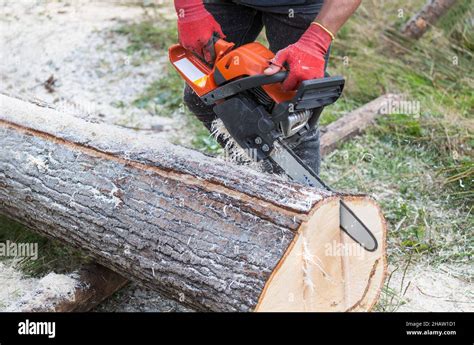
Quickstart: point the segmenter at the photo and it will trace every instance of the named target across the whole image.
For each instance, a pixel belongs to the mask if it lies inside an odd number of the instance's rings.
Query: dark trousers
[[[277,13],[263,12],[253,8],[222,0],[214,3],[206,3],[206,8],[221,26],[227,41],[235,43],[237,47],[254,41],[265,26],[265,28],[270,50],[276,52],[296,42],[306,30],[317,15],[317,13],[293,13]],[[292,149],[298,156],[316,172],[319,173],[320,163],[320,138],[319,128],[315,127],[307,133],[297,146]],[[211,106],[206,106],[193,91],[190,87],[186,86],[184,93],[184,101],[192,113],[209,129],[216,116]]]

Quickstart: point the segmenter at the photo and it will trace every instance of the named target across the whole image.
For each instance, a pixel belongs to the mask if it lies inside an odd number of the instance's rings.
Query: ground
[[[140,6],[120,6],[111,1],[95,2],[49,2],[42,6],[40,2],[24,1],[3,1],[1,29],[2,33],[1,92],[24,98],[37,98],[49,103],[60,109],[72,111],[80,116],[115,124],[166,132],[170,131],[176,125],[172,119],[150,115],[147,110],[130,105],[161,72],[167,59],[162,51],[150,50],[146,63],[137,64],[135,59],[143,59],[136,54],[128,54],[126,50],[129,43],[127,37],[113,32],[121,23],[133,21],[145,14]]]
[[[466,34],[471,24],[451,25],[448,19],[415,45],[405,42],[395,32],[424,1],[407,1],[394,1],[382,6],[373,0],[365,2],[358,13],[340,33],[333,49],[331,73],[344,75],[348,81],[344,98],[325,113],[322,122],[327,124],[347,112],[387,92],[405,93],[409,109],[393,111],[366,134],[343,145],[324,159],[322,176],[339,190],[353,190],[370,194],[380,202],[389,224],[389,276],[376,311],[474,311],[474,297],[472,259],[473,199],[472,126],[472,38]],[[173,25],[173,11],[170,5],[153,5],[153,1],[105,1],[47,2],[2,0],[1,5],[0,92],[28,99],[40,99],[60,109],[90,119],[134,128],[145,135],[158,133],[170,141],[219,155],[219,147],[181,106],[182,84],[167,64],[166,47],[177,40]],[[177,303],[162,299],[158,294],[132,284],[101,305],[99,311],[125,311],[186,310]],[[10,261],[2,260],[2,278],[38,280],[52,269],[64,274],[83,258],[77,253],[67,265],[46,259],[34,265],[13,267]],[[0,223],[0,239],[16,239],[24,230],[3,219]],[[60,245],[43,242],[49,258],[59,258],[70,253]],[[27,291],[17,291],[18,298]]]

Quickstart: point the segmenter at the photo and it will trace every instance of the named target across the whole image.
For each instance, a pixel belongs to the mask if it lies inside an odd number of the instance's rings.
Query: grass
[[[329,71],[332,75],[342,74],[346,79],[346,89],[340,101],[326,109],[321,120],[321,125],[327,125],[352,110],[386,93],[402,93],[410,104],[419,104],[419,112],[413,113],[394,112],[381,120],[363,136],[342,145],[337,151],[324,159],[322,177],[339,190],[362,192],[374,195],[380,203],[389,224],[388,248],[389,262],[394,267],[403,267],[404,271],[422,261],[434,265],[445,263],[456,265],[472,261],[474,220],[472,213],[474,168],[472,156],[474,96],[472,92],[473,34],[471,18],[473,14],[468,0],[459,1],[458,5],[421,39],[415,42],[404,39],[398,32],[402,25],[425,4],[425,0],[380,2],[376,0],[367,0],[339,33],[332,50]],[[168,67],[163,78],[152,84],[142,97],[146,102],[151,99],[171,112],[184,112],[193,147],[208,152],[219,152],[218,146],[199,122],[183,108],[180,102],[182,84],[173,69]],[[377,310],[394,311],[405,303],[403,290],[399,292],[387,285],[383,291]],[[140,43],[145,36],[152,43],[157,39],[134,30]],[[261,34],[259,41],[265,44],[265,37]]]
[[[434,264],[445,262],[454,263],[466,262],[472,255],[472,238],[469,240],[474,222],[474,217],[468,211],[469,206],[464,199],[451,200],[450,191],[443,188],[443,177],[436,174],[432,167],[439,163],[436,152],[431,152],[422,147],[407,146],[389,138],[381,139],[380,128],[376,127],[363,136],[341,146],[339,150],[328,156],[323,163],[323,178],[340,190],[363,192],[373,195],[379,201],[389,224],[389,253],[391,262],[403,260],[409,252],[415,255],[414,259],[427,260]]]
[[[174,117],[180,116],[186,123],[184,127],[184,135],[176,137],[173,141],[180,144],[189,144],[195,148],[211,154],[219,153],[221,149],[219,145],[213,138],[209,136],[209,133],[202,125],[184,106],[182,97],[183,93],[184,83],[182,79],[169,62],[163,69],[161,73],[162,76],[151,84],[133,101],[132,105],[139,108],[145,108],[152,114],[157,116]],[[169,36],[161,36],[162,31],[168,32],[167,28],[155,28],[154,21],[149,21],[139,24],[132,24],[124,25],[115,32],[127,35],[131,42],[127,50],[128,52],[133,53],[145,51],[151,47],[162,46],[167,48],[177,42],[177,37]],[[191,140],[182,141],[182,137],[192,136]]]
[[[192,135],[191,146],[196,149],[204,152],[210,154],[214,155],[219,154],[223,152],[223,150],[216,140],[211,135],[210,137],[209,132],[196,117],[189,112],[190,111],[185,111],[185,115],[187,120],[188,132]],[[179,140],[176,142],[179,144]]]
[[[129,44],[126,49],[126,53],[134,57],[134,64],[138,65],[147,61],[150,57],[150,50],[166,51],[170,46],[178,41],[177,32],[173,21],[167,20],[160,16],[153,18],[149,18],[142,22],[124,24],[114,30],[115,33],[126,36],[129,40]],[[162,116],[171,116],[171,111],[173,111],[181,105],[182,101],[180,94],[183,86],[183,83],[177,74],[170,71],[170,66],[168,66],[162,71],[157,71],[157,74],[161,73],[163,76],[155,81],[145,89],[146,90],[131,103],[137,108],[146,109],[152,114]],[[122,107],[124,104],[117,104],[116,107]],[[139,56],[138,60],[135,55]]]
[[[0,257],[0,261],[13,260],[17,262],[17,265],[27,276],[40,277],[52,271],[59,273],[71,272],[77,269],[81,263],[88,261],[87,257],[79,251],[63,244],[58,241],[50,239],[32,232],[22,225],[3,216],[0,216],[0,243],[5,243],[8,241],[15,243],[30,243],[38,245],[38,258],[35,260],[27,258]]]
[[[213,154],[221,152],[220,146],[209,134],[199,121],[185,109],[182,98],[184,83],[182,79],[170,64],[167,64],[161,73],[163,75],[147,87],[144,92],[133,101],[132,105],[142,109],[147,109],[152,115],[169,117],[176,116],[180,113],[186,122],[185,129],[185,136],[191,134],[192,138],[189,142],[191,146],[202,151]],[[123,25],[114,32],[129,37],[130,44],[127,48],[127,54],[141,54],[146,62],[147,51],[150,49],[167,50],[171,45],[178,42],[177,33],[174,22],[168,21],[160,17],[153,19],[149,19],[143,22]],[[174,141],[181,144],[187,144],[188,141],[184,142],[178,136]]]
[[[407,41],[397,33],[400,26],[418,9],[423,5],[423,1],[404,2],[402,7],[397,1],[381,4],[371,1],[363,3],[362,7],[354,18],[345,26],[334,46],[330,68],[333,74],[343,74],[347,80],[347,85],[343,99],[325,113],[323,120],[328,122],[340,116],[341,111],[366,102],[386,92],[404,93],[409,101],[420,103],[421,114],[395,114],[379,122],[377,138],[387,141],[393,141],[398,147],[409,148],[412,154],[422,149],[434,157],[427,166],[439,179],[439,189],[445,188],[444,193],[449,192],[450,199],[460,199],[453,206],[472,204],[474,171],[472,162],[473,132],[472,111],[474,107],[474,96],[472,92],[472,45],[464,43],[473,41],[472,26],[467,20],[459,19],[460,14],[470,10],[464,17],[468,18],[472,16],[472,10],[465,5],[470,1],[462,1],[453,11],[457,16],[456,25],[445,32],[442,28],[434,28],[420,40],[416,42]],[[400,7],[404,10],[405,15],[403,20],[397,20]],[[391,27],[385,23],[395,23]],[[449,21],[450,14],[444,19]],[[370,23],[366,22],[370,15]]]
[[[149,49],[166,50],[173,44],[178,41],[177,32],[173,22],[162,18],[154,18],[156,19],[151,19],[141,22],[129,24],[125,24],[116,29],[115,32],[128,37],[130,43],[126,49],[127,53],[132,54],[136,52],[143,52]]]
[[[422,39],[416,42],[407,41],[397,34],[401,23],[397,24],[397,15],[400,8],[404,10],[403,24],[418,9],[423,5],[423,1],[400,2],[394,1],[382,4],[375,1],[366,1],[354,17],[345,26],[341,38],[335,42],[332,52],[333,56],[330,65],[331,73],[342,73],[348,81],[344,99],[355,99],[363,103],[387,91],[406,93],[421,102],[424,110],[438,111],[442,109],[456,110],[459,115],[468,116],[473,105],[473,99],[471,94],[472,82],[469,77],[472,63],[472,51],[467,50],[454,36],[436,28],[427,33]]]
[[[182,98],[182,92],[184,84],[171,65],[166,65],[161,73],[163,76],[150,85],[133,101],[132,105],[139,108],[146,108],[151,113],[157,116],[173,116],[180,112],[185,113],[184,117],[187,123],[186,128],[192,134],[191,145],[206,152],[215,153],[220,151],[220,147],[215,140],[209,137],[207,130],[183,107]],[[39,251],[39,260],[21,260],[18,267],[26,274],[30,276],[40,276],[51,271],[60,272],[66,272],[76,269],[81,262],[88,260],[83,254],[59,242],[31,232],[22,225],[4,217],[0,217],[0,242],[10,241],[18,243],[38,243]],[[149,51],[153,49],[158,50],[166,50],[172,44],[177,43],[177,34],[172,22],[159,17],[138,23],[124,24],[115,30],[117,34],[127,36],[130,43],[126,50],[127,55],[134,56],[134,64],[144,63],[150,59]],[[123,101],[113,105],[118,108],[123,108],[127,106]],[[0,260],[5,260],[10,258],[0,258]]]
[[[184,85],[182,80],[169,63],[163,70],[163,77],[159,78],[146,88],[144,92],[135,99],[132,104],[139,108],[147,108],[151,114],[168,117],[171,116],[178,109],[182,106],[182,92]]]

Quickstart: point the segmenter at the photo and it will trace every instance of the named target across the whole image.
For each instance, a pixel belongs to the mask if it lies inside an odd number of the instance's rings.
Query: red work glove
[[[265,70],[265,74],[270,75],[276,73],[282,68],[284,63],[288,64],[289,73],[283,84],[284,90],[293,90],[297,88],[302,81],[324,77],[325,56],[332,41],[332,36],[326,31],[318,25],[312,24],[297,42],[279,51],[271,62],[271,66]]]
[[[176,11],[178,18],[178,28],[179,40],[183,47],[190,50],[203,57],[209,62],[211,57],[210,53],[206,48],[214,33],[218,35],[222,38],[225,38],[220,25],[208,11],[204,7],[202,0],[175,0],[174,2]]]

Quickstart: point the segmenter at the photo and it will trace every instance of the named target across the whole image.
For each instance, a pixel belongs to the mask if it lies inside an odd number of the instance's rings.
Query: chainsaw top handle
[[[271,75],[262,74],[254,75],[242,78],[228,83],[208,93],[201,97],[201,99],[205,104],[210,105],[214,104],[217,101],[227,98],[244,91],[264,85],[279,83],[286,79],[288,72],[286,71],[280,71],[275,74]]]

